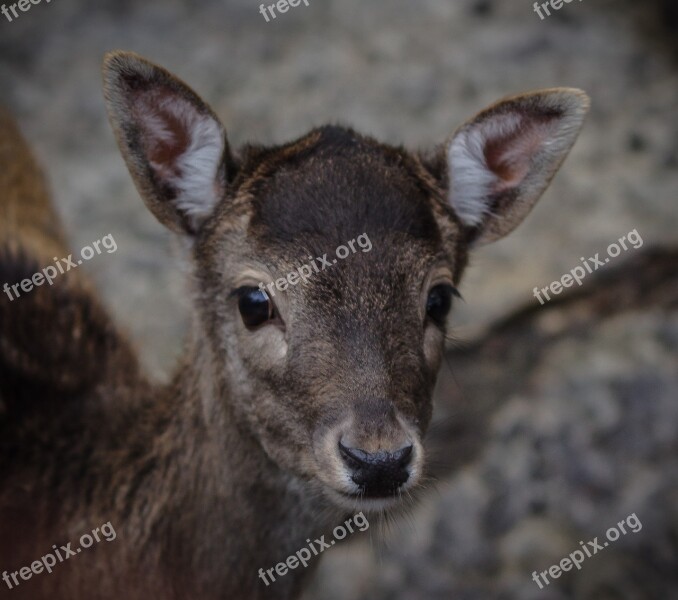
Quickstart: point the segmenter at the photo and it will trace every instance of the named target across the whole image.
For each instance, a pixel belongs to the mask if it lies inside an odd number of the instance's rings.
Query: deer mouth
[[[331,488],[330,495],[336,503],[342,507],[350,510],[381,511],[396,507],[402,502],[403,494],[411,486],[393,486],[390,492],[363,491],[351,492]]]

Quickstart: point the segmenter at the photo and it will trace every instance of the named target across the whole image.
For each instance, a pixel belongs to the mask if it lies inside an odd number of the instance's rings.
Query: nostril
[[[401,467],[406,467],[409,463],[412,457],[413,446],[411,444],[404,447],[392,454],[393,460],[395,462]]]
[[[340,455],[350,468],[359,468],[363,466],[371,464],[373,455],[360,449],[345,446],[340,440],[339,443]]]

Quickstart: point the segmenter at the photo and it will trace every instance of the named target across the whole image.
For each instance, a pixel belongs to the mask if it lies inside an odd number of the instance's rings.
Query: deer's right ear
[[[197,232],[222,198],[235,166],[231,155],[223,126],[209,107],[185,84],[168,72],[133,53],[125,52],[113,52],[105,57],[103,69],[105,99],[108,113],[119,147],[137,188],[147,206],[160,222],[175,232],[193,234]]]

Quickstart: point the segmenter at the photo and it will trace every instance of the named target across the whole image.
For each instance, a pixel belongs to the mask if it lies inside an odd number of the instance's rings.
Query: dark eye
[[[450,310],[453,296],[460,297],[459,292],[452,286],[448,284],[440,284],[433,287],[429,292],[427,300],[426,310],[427,316],[439,325],[443,325]]]
[[[242,287],[234,291],[238,298],[238,308],[245,326],[249,328],[255,328],[275,318],[276,314],[274,305],[265,292],[258,288],[254,287]]]

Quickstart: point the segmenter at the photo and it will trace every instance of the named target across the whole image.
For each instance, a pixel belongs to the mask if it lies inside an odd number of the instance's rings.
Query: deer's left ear
[[[448,179],[448,200],[464,225],[476,232],[475,244],[487,243],[503,237],[515,228],[526,216],[545,190],[571,148],[580,130],[589,107],[589,98],[581,89],[555,88],[526,94],[506,99],[486,109],[459,128],[446,146],[446,156]]]

